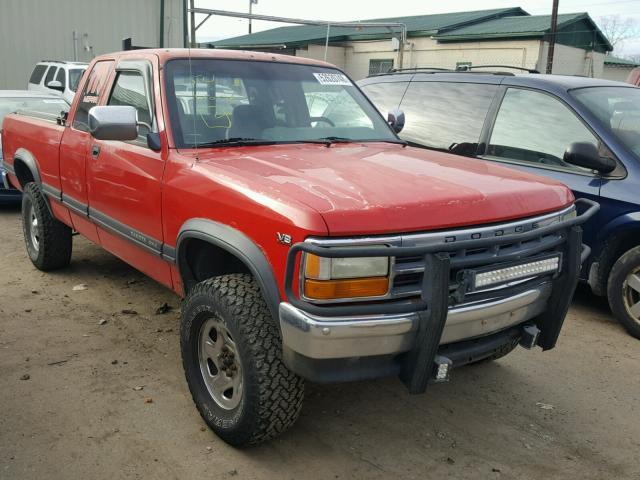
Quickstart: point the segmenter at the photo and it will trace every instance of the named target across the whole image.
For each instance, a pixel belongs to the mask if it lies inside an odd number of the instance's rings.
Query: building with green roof
[[[362,22],[396,22],[406,25],[407,39],[399,56],[399,29],[384,27],[350,27],[315,25],[287,26],[221,40],[206,45],[212,48],[224,48],[269,51],[319,59],[325,59],[343,69],[355,79],[396,68],[434,67],[439,68],[454,68],[466,65],[506,65],[545,71],[550,34],[550,15],[532,16],[519,7],[428,15],[362,20]],[[614,48],[587,13],[559,14],[553,68],[553,73],[593,76],[603,76],[605,54]]]
[[[633,69],[640,67],[640,62],[622,58],[616,57],[612,55],[606,55],[604,61],[604,66],[602,78],[618,81],[626,81]]]

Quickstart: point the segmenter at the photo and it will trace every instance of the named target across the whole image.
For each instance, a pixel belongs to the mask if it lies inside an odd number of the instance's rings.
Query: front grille
[[[525,260],[528,258],[561,251],[566,239],[566,232],[559,231],[524,241],[518,241],[516,234],[513,241],[485,248],[465,249],[456,250],[449,252],[451,266],[449,287],[451,295],[451,305],[458,303],[454,294],[458,288],[464,270],[471,268],[494,267],[498,268],[504,264]],[[424,273],[424,265],[422,257],[397,257],[392,267],[392,284],[390,296],[394,298],[407,298],[419,296]],[[484,292],[478,291],[466,296],[465,301],[473,301],[474,296]],[[496,297],[500,296],[500,288],[490,287]],[[422,244],[418,238],[410,244],[418,246]],[[403,243],[411,238],[403,238]]]

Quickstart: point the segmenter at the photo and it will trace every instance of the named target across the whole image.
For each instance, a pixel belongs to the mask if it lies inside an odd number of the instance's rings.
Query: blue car
[[[593,252],[583,267],[582,276],[596,295],[606,295],[613,313],[630,334],[640,339],[640,88],[624,83],[575,76],[515,74],[508,67],[497,71],[485,68],[471,71],[446,71],[426,68],[392,72],[371,77],[357,83],[383,114],[391,111],[390,122],[411,145],[508,165],[521,170],[551,177],[569,186],[578,198],[586,198],[600,202],[601,210],[584,228],[584,239]]]
[[[7,204],[17,204],[21,202],[21,193],[17,190],[10,187],[6,178],[6,172],[3,167],[2,154],[2,122],[4,118],[8,113],[22,110],[37,111],[40,113],[53,116],[59,115],[61,111],[70,109],[68,103],[60,97],[53,94],[22,90],[0,90],[0,205]]]

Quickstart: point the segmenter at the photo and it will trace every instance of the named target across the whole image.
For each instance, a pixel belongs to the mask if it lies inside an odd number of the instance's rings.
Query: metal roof
[[[405,23],[408,36],[419,36],[430,35],[450,29],[505,16],[529,15],[519,7],[427,15],[362,20],[364,22],[390,22]],[[216,47],[258,47],[281,46],[294,47],[316,42],[324,42],[327,31],[326,26],[292,26],[282,27],[208,43]],[[359,40],[389,38],[391,34],[388,28],[382,27],[360,28],[344,27],[331,24],[329,41],[334,42],[353,40]]]
[[[488,21],[448,31],[438,35],[437,38],[468,36],[480,36],[485,37],[491,35],[516,34],[522,33],[529,34],[544,34],[550,30],[551,19],[549,15],[540,15],[530,16],[509,17]],[[575,13],[571,14],[558,14],[558,29],[565,23],[574,21],[583,17],[586,13]]]
[[[531,37],[540,38],[550,33],[551,15],[526,16],[509,16],[482,22],[438,33],[435,38],[440,41],[464,41],[519,37]],[[557,34],[556,42],[583,48],[591,45],[580,45],[579,42],[589,42],[605,51],[611,51],[613,47],[588,14],[584,12],[579,13],[563,14],[558,15]]]
[[[604,63],[608,65],[614,65],[623,66],[636,67],[640,66],[640,63],[635,61],[630,60],[617,57],[610,55],[606,55],[604,61]]]

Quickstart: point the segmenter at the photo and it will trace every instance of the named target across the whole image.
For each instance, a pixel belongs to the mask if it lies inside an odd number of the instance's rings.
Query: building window
[[[468,68],[472,66],[472,62],[464,61],[460,61],[462,62],[456,62],[456,70],[460,70],[464,71],[469,69]]]
[[[369,75],[374,75],[384,73],[386,73],[393,68],[394,63],[393,59],[371,59],[369,62]]]

